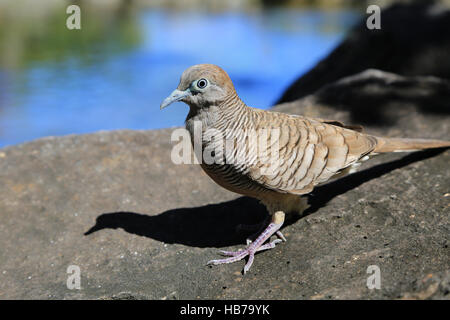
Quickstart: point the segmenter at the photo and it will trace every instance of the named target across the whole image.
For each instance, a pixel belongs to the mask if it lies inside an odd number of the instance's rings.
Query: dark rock
[[[313,94],[295,102],[292,105],[288,103],[279,105],[276,110],[290,112],[300,105],[308,110],[308,116],[326,118],[341,117],[340,120],[349,123],[367,125],[378,127],[394,127],[398,122],[415,121],[418,125],[422,118],[413,116],[419,114],[430,114],[431,118],[450,115],[450,81],[431,76],[405,77],[373,69],[369,69],[357,74],[349,76],[327,85]],[[326,106],[327,110],[319,109],[321,105]]]
[[[448,298],[449,238],[449,175],[450,152],[441,150],[416,153],[383,155],[365,163],[359,172],[316,189],[310,198],[311,208],[304,217],[292,217],[283,229],[288,241],[269,251],[258,254],[248,275],[241,276],[244,262],[206,268],[206,261],[218,257],[218,248],[238,249],[244,245],[246,234],[234,232],[239,223],[254,223],[264,218],[266,211],[257,201],[231,193],[218,186],[196,165],[175,165],[170,160],[172,129],[151,131],[112,131],[84,135],[46,138],[0,150],[0,299],[56,299],[182,299],[265,298],[270,299],[421,298]],[[340,81],[298,101],[278,106],[276,110],[344,121],[365,120],[367,131],[381,135],[449,139],[449,112],[429,112],[421,106],[432,101],[445,110],[444,99],[450,92],[447,82],[433,78],[405,78],[376,71],[369,71]],[[81,289],[69,290],[66,285],[68,265],[79,265],[81,273]],[[381,289],[369,290],[366,285],[369,265],[378,265],[381,271]],[[366,112],[381,118],[381,122],[359,117]],[[420,284],[431,273],[431,283]],[[357,96],[358,107],[353,103],[352,96]]]
[[[446,2],[427,0],[423,1],[411,1],[404,3],[396,3],[386,8],[381,10],[381,29],[370,30],[365,26],[368,15],[353,29],[342,43],[315,67],[297,80],[284,93],[277,103],[292,101],[309,94],[313,93],[325,84],[333,82],[344,77],[358,73],[372,68],[407,76],[436,76],[441,78],[450,79],[450,36],[450,8]]]

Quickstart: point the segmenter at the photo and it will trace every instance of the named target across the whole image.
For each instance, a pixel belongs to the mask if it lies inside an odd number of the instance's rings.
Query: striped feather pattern
[[[318,119],[310,119],[300,116],[261,110],[246,106],[239,98],[235,91],[218,106],[210,107],[208,111],[201,111],[187,120],[187,127],[191,129],[193,121],[201,121],[204,137],[202,144],[203,150],[218,149],[217,141],[211,141],[211,137],[205,133],[212,129],[224,138],[223,148],[214,154],[223,161],[210,164],[202,163],[202,167],[207,174],[220,185],[234,192],[259,198],[266,193],[288,193],[300,195],[310,192],[315,185],[325,182],[372,151],[376,145],[376,138],[339,126],[328,124]],[[276,161],[272,166],[269,157],[277,153]],[[229,163],[228,159],[234,159],[236,163]]]

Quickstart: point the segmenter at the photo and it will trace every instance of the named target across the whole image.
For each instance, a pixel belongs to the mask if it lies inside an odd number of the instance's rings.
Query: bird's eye
[[[197,81],[197,87],[201,89],[205,88],[207,86],[208,82],[206,79],[203,78]]]

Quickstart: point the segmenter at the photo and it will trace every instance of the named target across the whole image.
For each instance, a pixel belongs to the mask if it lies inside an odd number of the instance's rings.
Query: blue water
[[[202,63],[214,63],[226,70],[233,81],[239,95],[248,105],[261,108],[269,108],[276,101],[292,81],[307,71],[334,48],[359,17],[355,12],[347,11],[322,12],[318,11],[284,10],[279,9],[254,13],[175,12],[163,10],[150,10],[139,13],[136,18],[140,36],[138,44],[128,50],[109,53],[110,47],[93,46],[81,57],[75,55],[56,60],[33,61],[20,71],[0,66],[0,147],[15,144],[50,135],[60,135],[126,128],[131,129],[151,129],[183,125],[188,109],[184,104],[177,103],[160,112],[159,104],[177,85],[182,71],[193,64]]]

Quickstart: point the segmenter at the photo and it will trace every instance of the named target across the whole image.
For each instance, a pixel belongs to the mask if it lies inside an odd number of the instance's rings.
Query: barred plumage
[[[236,140],[231,150],[224,150],[223,155],[228,151],[241,160],[247,160],[238,164],[224,164],[202,164],[202,168],[221,186],[238,193],[258,198],[262,200],[268,192],[296,194],[301,195],[309,192],[315,185],[325,182],[369,153],[374,150],[377,141],[374,137],[318,120],[269,111],[263,111],[246,106],[239,98],[234,91],[223,103],[207,112],[213,114],[205,118],[201,111],[197,114],[191,113],[185,123],[193,136],[193,122],[200,121],[200,117],[204,118],[203,125],[203,134],[209,129],[216,129],[221,132],[225,140]],[[280,161],[272,175],[260,175],[260,169],[268,166],[257,155],[258,146],[249,137],[249,133],[257,133],[262,130],[267,130],[267,139],[269,140],[274,130],[279,130],[279,138],[276,142]],[[216,141],[211,141],[210,135],[204,134],[202,144],[203,149],[216,149]],[[268,140],[266,150],[259,150],[259,153],[265,152],[270,153],[273,146]],[[248,160],[252,155],[256,158]],[[226,143],[222,145],[226,149]]]

